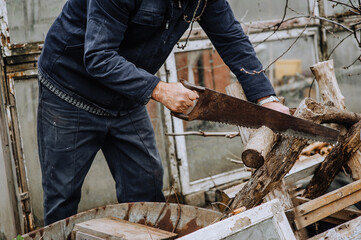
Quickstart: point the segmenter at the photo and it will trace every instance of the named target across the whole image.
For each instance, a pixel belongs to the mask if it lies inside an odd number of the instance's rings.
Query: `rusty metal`
[[[197,103],[190,113],[186,114],[172,113],[173,115],[186,121],[201,120],[211,121],[252,128],[258,128],[265,126],[282,135],[300,138],[306,138],[319,141],[325,141],[331,143],[337,142],[339,131],[320,125],[310,121],[298,118],[254,104],[207,88],[195,86],[185,81],[182,81],[184,86],[199,93],[199,98]]]
[[[167,231],[178,233],[178,237],[181,237],[212,224],[220,218],[222,214],[215,211],[191,206],[163,203],[124,203],[122,204],[112,205],[96,208],[73,216],[40,229],[29,233],[23,236],[24,240],[40,240],[55,239],[59,240],[71,239],[71,234],[75,224],[87,221],[93,219],[108,217],[114,217],[136,223],[158,228]]]

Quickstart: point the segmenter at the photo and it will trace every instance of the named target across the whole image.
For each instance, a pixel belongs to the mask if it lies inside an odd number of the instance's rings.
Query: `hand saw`
[[[323,142],[336,143],[339,135],[339,131],[315,123],[292,116],[246,101],[203,87],[193,85],[186,81],[181,81],[186,88],[197,91],[199,95],[196,105],[186,114],[172,112],[172,115],[179,118],[187,121],[198,120],[212,121],[256,129],[264,126],[268,127],[278,134],[299,138],[305,138]]]

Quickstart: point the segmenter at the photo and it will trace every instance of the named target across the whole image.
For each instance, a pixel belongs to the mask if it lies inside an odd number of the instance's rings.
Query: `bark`
[[[315,173],[311,181],[304,192],[303,196],[307,198],[312,199],[316,198],[324,194],[342,167],[350,158],[361,146],[360,134],[361,126],[361,121],[357,122],[348,132],[338,143],[334,148],[327,156],[318,169],[316,169]]]
[[[279,137],[279,138],[266,158],[265,164],[258,169],[243,188],[229,204],[231,209],[237,209],[243,206],[248,209],[252,208],[261,203],[264,197],[280,185],[284,177],[290,170],[293,166],[302,150],[307,145],[307,140],[293,138]],[[312,111],[308,110],[306,105],[303,101],[295,113],[295,116],[306,119],[311,119],[314,115]]]
[[[264,163],[265,156],[269,153],[272,147],[277,139],[277,135],[270,129],[266,127],[262,127],[258,129],[254,130],[250,130],[246,128],[240,128],[243,145],[244,143],[244,149],[242,155],[242,160],[244,164],[248,167],[253,168],[257,168],[261,167]],[[237,97],[243,100],[247,100],[242,87],[239,83],[233,83],[227,87],[227,93],[232,96]]]
[[[345,111],[346,108],[344,98],[338,85],[334,69],[333,60],[322,62],[315,65],[311,66],[311,70],[315,76],[317,80],[320,90],[322,98],[324,103],[332,102],[335,107]],[[360,179],[361,173],[361,168],[358,167],[361,166],[361,155],[360,150],[354,153],[350,158],[350,159],[347,163],[352,173],[352,178],[356,180]],[[342,132],[345,132],[346,129],[342,126],[338,125],[339,126],[332,126],[338,129]]]

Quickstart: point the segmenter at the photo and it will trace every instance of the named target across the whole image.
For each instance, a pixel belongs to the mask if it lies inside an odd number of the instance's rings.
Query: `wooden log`
[[[292,209],[293,209],[293,205],[292,200],[289,194],[284,180],[282,180],[279,185],[275,187],[272,191],[265,196],[264,201],[264,202],[268,202],[274,200],[274,199],[278,199],[279,200],[281,205],[285,211]]]
[[[333,106],[322,104],[310,98],[306,98],[304,102],[304,103],[309,112],[310,110],[313,114],[309,115],[310,119],[309,120],[319,123],[336,123],[341,124],[345,126],[350,127],[356,123],[361,120],[361,114],[352,112],[346,110],[342,110]]]
[[[315,172],[313,177],[311,181],[306,188],[303,196],[312,199],[320,196],[325,193],[328,188],[342,167],[349,159],[361,146],[361,141],[360,137],[361,131],[361,121],[360,121],[354,125],[343,138],[342,138],[328,155],[320,166]]]
[[[242,155],[242,159],[244,163],[247,167],[254,168],[259,168],[264,164],[264,160],[267,154],[269,153],[278,137],[272,130],[267,127],[263,126],[262,127],[252,132],[250,136],[249,140],[245,146]]]
[[[322,62],[315,65],[311,66],[311,70],[315,76],[319,86],[322,98],[325,103],[329,102],[333,103],[335,107],[343,110],[346,109],[344,98],[338,85],[334,69],[333,59],[328,61]],[[361,168],[358,166],[361,166],[361,155],[359,150],[353,154],[350,158],[348,165],[351,171],[352,179],[361,179]],[[336,127],[341,131],[345,129],[341,126]]]
[[[307,145],[307,140],[292,138],[280,137],[273,147],[270,153],[266,157],[265,164],[258,169],[247,183],[231,202],[229,203],[230,209],[236,209],[243,206],[248,209],[260,204],[265,196],[279,185],[284,177],[290,170],[293,166],[302,150]],[[303,101],[295,112],[295,116],[306,119],[312,118],[314,114],[308,109],[304,101]]]
[[[277,139],[277,135],[273,131],[267,127],[264,126],[256,130],[250,130],[246,128],[240,128],[241,135],[243,144],[244,144],[244,149],[242,155],[242,160],[244,164],[248,167],[253,168],[258,168],[264,164],[265,157],[269,152]],[[238,82],[229,85],[226,89],[227,93],[232,96],[239,98],[243,100],[247,100],[242,87]]]
[[[344,101],[344,97],[342,94],[338,85],[334,69],[333,59],[325,62],[318,63],[312,66],[311,65],[311,70],[315,77],[318,83],[320,90],[322,99],[324,103],[330,102],[334,103],[335,106],[340,109],[346,109]]]

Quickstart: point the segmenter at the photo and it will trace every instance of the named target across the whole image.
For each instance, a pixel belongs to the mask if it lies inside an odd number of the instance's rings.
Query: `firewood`
[[[242,160],[244,164],[248,167],[253,168],[258,168],[264,164],[265,157],[269,152],[277,139],[277,135],[273,131],[267,127],[264,126],[260,128],[255,130],[250,130],[246,128],[241,128],[241,133],[244,149],[242,155]],[[239,98],[243,100],[247,100],[242,87],[239,83],[233,83],[226,88],[228,94],[235,97]],[[284,102],[283,98],[280,100]]]
[[[242,155],[242,159],[245,165],[251,168],[259,168],[264,164],[264,160],[266,156],[271,150],[274,143],[277,139],[277,135],[273,131],[267,127],[263,126],[250,134],[249,142],[245,146]]]
[[[336,108],[342,109],[342,110],[346,109],[344,98],[338,85],[335,73],[334,68],[333,60],[317,63],[316,65],[311,66],[311,70],[315,76],[319,86],[322,98],[324,103],[328,102],[332,102]],[[354,153],[350,158],[348,165],[351,171],[353,179],[361,179],[361,155],[359,150]],[[338,129],[345,132],[345,128],[341,126],[337,126]]]
[[[348,132],[338,143],[328,155],[318,169],[316,170],[312,179],[308,186],[307,186],[303,196],[307,198],[313,199],[322,195],[327,190],[331,183],[343,166],[349,159],[361,146],[361,141],[360,137],[361,131],[361,121],[357,122]]]
[[[329,143],[320,142],[316,142],[314,143],[313,143],[308,146],[304,149],[303,150],[301,154],[304,155],[309,156],[313,155],[317,153],[322,149],[326,147],[328,144]]]
[[[290,138],[281,136],[277,141],[271,150],[271,151],[266,157],[265,164],[258,169],[256,171],[240,192],[235,197],[229,204],[230,209],[236,209],[243,206],[247,208],[247,209],[252,208],[261,203],[264,197],[269,193],[275,189],[281,184],[284,177],[290,170],[296,161],[299,155],[307,143],[307,140],[294,138]],[[303,100],[294,116],[306,119],[311,119],[315,115],[307,107]]]

